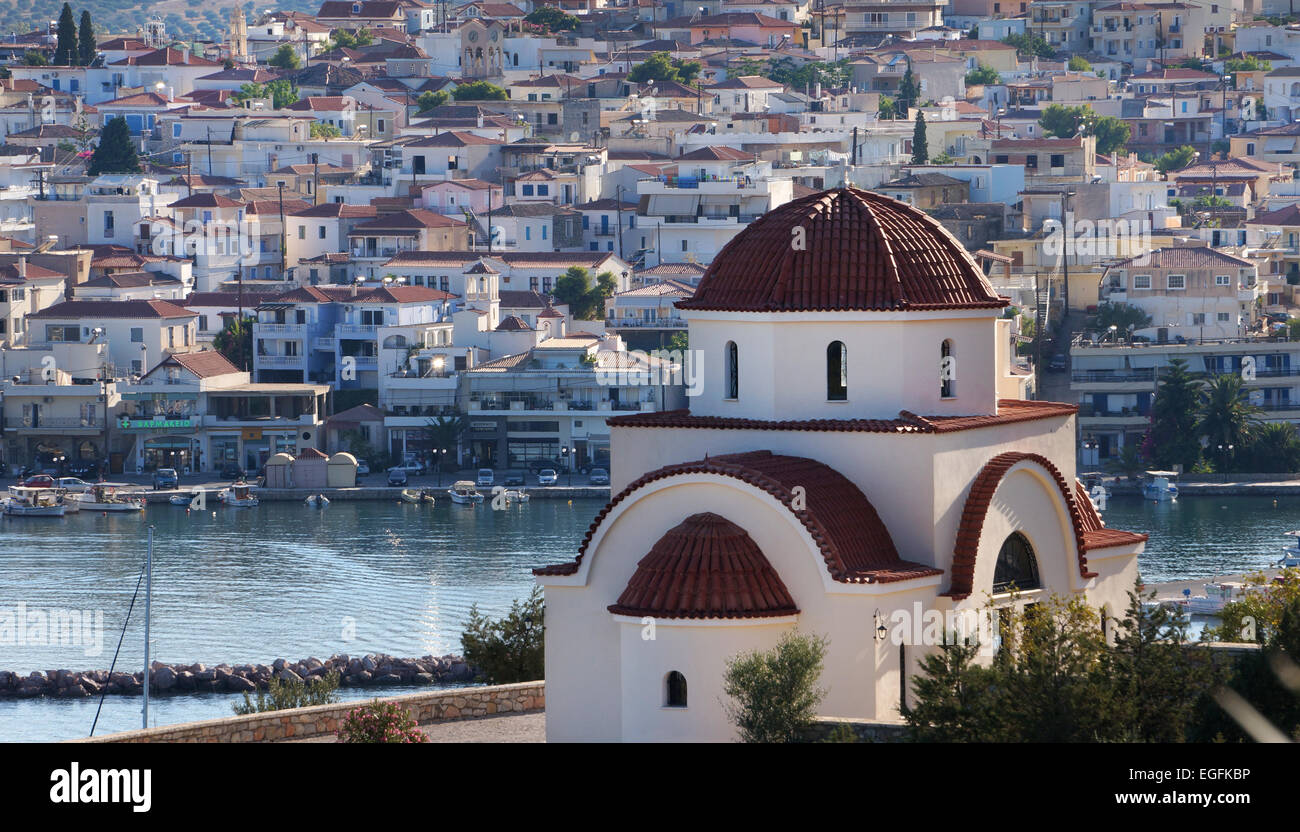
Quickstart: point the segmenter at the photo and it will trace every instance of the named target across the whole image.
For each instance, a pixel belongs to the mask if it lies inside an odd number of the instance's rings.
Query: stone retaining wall
[[[73,743],[154,742],[192,743],[197,742],[270,742],[332,735],[347,712],[366,703],[363,700],[187,723],[68,741]],[[544,681],[504,685],[461,688],[382,698],[408,709],[420,724],[441,720],[472,719],[496,714],[519,713],[543,710],[545,706]]]
[[[901,723],[892,723],[843,718],[819,717],[807,733],[803,734],[804,742],[825,742],[842,727],[847,726],[859,742],[890,743],[907,741],[907,726]]]
[[[288,501],[303,502],[307,497],[322,493],[332,501],[399,500],[403,487],[373,486],[360,486],[348,488],[289,488],[285,489],[255,488],[254,493],[262,501]],[[580,499],[587,498],[610,499],[611,494],[609,486],[549,486],[545,487],[527,487],[523,489],[533,499]],[[193,495],[195,491],[204,491],[209,510],[221,507],[218,495],[222,489],[214,488],[196,487],[189,489],[132,492],[133,496],[141,496],[149,503],[166,503],[171,496],[179,494]],[[450,499],[446,493],[447,485],[441,487],[414,484],[404,487],[418,489],[433,488],[437,500]],[[481,491],[487,500],[491,498],[492,490],[484,487]]]

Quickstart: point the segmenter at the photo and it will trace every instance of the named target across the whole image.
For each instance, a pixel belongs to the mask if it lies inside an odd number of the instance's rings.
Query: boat
[[[307,495],[304,502],[308,505],[322,508],[328,505],[330,501],[324,494]]]
[[[253,493],[253,487],[245,484],[235,484],[221,492],[221,499],[227,506],[236,507],[253,507],[260,505],[260,500]]]
[[[51,517],[63,517],[66,511],[66,505],[60,501],[60,495],[51,489],[11,486],[8,491],[8,496],[4,504],[4,513],[8,516]]]
[[[76,498],[75,492],[70,492],[65,488],[61,488],[56,491],[58,498],[58,502],[65,506],[65,514],[70,513],[76,513],[80,511],[81,505],[80,500]]]
[[[530,497],[524,490],[506,490],[504,494],[508,502],[515,502],[524,503],[529,502]]]
[[[472,481],[464,480],[455,482],[452,487],[447,490],[453,503],[460,504],[474,504],[484,501],[483,495],[477,491],[476,484]]]
[[[120,512],[134,512],[141,511],[145,508],[144,499],[122,494],[116,486],[108,484],[95,484],[87,491],[79,495],[80,508],[87,511]]]
[[[192,505],[197,498],[197,495],[191,494],[176,494],[169,497],[169,503],[178,506],[184,506],[188,507]]]
[[[1079,479],[1084,486],[1086,492],[1098,511],[1103,511],[1111,495],[1109,488],[1107,488],[1104,474],[1097,472],[1087,472],[1079,475]]]
[[[1250,593],[1257,590],[1258,586],[1234,581],[1212,581],[1205,584],[1205,594],[1193,596],[1189,590],[1184,590],[1187,612],[1196,615],[1218,615],[1228,602],[1240,600]]]
[[[1171,501],[1177,498],[1179,492],[1177,487],[1171,480],[1178,476],[1178,472],[1170,471],[1146,471],[1145,475],[1147,479],[1142,485],[1143,498],[1160,502],[1165,501]]]
[[[426,503],[433,504],[435,503],[435,495],[432,489],[421,489],[421,500]]]
[[[1290,544],[1282,548],[1283,556],[1278,562],[1277,566],[1281,568],[1296,568],[1300,567],[1300,539],[1295,543]],[[1284,533],[1288,536],[1295,538],[1300,538],[1300,530],[1294,530]]]
[[[423,495],[421,491],[417,489],[402,489],[399,496],[402,501],[409,503],[421,503],[423,500]]]

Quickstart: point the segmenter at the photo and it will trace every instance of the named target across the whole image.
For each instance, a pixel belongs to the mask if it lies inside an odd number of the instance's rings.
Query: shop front
[[[504,446],[506,438],[506,419],[498,418],[474,416],[469,422],[466,440],[468,445],[468,459],[462,460],[462,465],[470,465],[474,467],[499,467],[505,458]]]

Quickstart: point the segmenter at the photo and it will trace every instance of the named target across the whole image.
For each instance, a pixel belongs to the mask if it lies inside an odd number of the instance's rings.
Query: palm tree
[[[1291,473],[1300,468],[1300,439],[1293,424],[1285,422],[1272,422],[1259,425],[1248,434],[1247,455],[1252,472],[1265,473]]]
[[[1149,433],[1149,454],[1155,464],[1165,467],[1180,464],[1189,472],[1200,457],[1200,445],[1196,431],[1197,406],[1200,384],[1187,370],[1185,359],[1172,359],[1168,368],[1162,372],[1152,411],[1152,421]]]
[[[428,419],[424,431],[431,448],[434,462],[438,466],[439,486],[441,482],[442,467],[449,455],[454,464],[458,464],[457,449],[461,438],[467,429],[467,421],[461,416],[448,416]]]
[[[1231,465],[1235,449],[1245,450],[1247,437],[1259,422],[1259,408],[1249,403],[1243,378],[1236,374],[1224,374],[1213,377],[1202,390],[1199,397],[1199,418],[1196,426],[1197,434],[1205,438],[1207,452],[1214,457],[1217,471],[1226,471]]]

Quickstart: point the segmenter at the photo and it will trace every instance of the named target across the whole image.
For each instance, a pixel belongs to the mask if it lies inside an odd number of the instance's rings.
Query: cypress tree
[[[101,134],[99,143],[92,155],[87,171],[90,176],[109,173],[136,173],[142,170],[125,119],[120,116],[110,120],[105,126]]]
[[[79,64],[88,67],[96,57],[97,47],[91,16],[89,10],[83,10],[78,31],[77,43]]]
[[[75,21],[70,5],[65,2],[57,24],[57,40],[54,64],[59,66],[74,65],[77,54],[77,37]]]
[[[912,164],[926,164],[929,159],[925,120],[922,112],[918,111],[915,123],[913,142]]]

